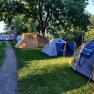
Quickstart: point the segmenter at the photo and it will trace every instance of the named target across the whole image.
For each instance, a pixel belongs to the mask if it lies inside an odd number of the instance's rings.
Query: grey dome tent
[[[77,55],[78,56],[75,56],[74,62],[75,62],[73,66],[73,69],[83,75],[87,77],[92,79],[94,82],[94,40],[91,40],[85,43],[81,46]]]
[[[52,39],[41,51],[46,54],[50,56],[54,56],[63,55],[65,50],[64,50],[66,42],[60,38],[54,38],[56,39]]]

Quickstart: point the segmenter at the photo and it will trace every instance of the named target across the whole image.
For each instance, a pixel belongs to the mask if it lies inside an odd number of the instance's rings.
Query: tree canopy
[[[40,33],[42,33],[44,36],[45,30],[46,30],[53,34],[57,33],[57,32],[62,30],[62,28],[64,32],[68,32],[65,34],[68,34],[69,32],[73,32],[73,29],[75,32],[82,31],[86,31],[87,29],[88,23],[89,25],[88,14],[87,16],[84,12],[84,8],[86,7],[87,3],[88,0],[1,0],[0,3],[0,19],[5,21],[6,23],[10,25],[13,24],[14,19],[17,23],[17,20],[15,20],[16,16],[20,16],[23,15],[22,22],[24,22],[25,25],[26,23],[28,28],[28,26],[27,22],[29,21],[30,24],[29,18],[30,20],[31,18],[31,25],[33,22],[35,26],[37,31]],[[32,28],[31,30],[33,30]]]
[[[94,39],[94,15],[90,15],[89,22],[90,20],[90,23],[88,27],[88,32],[86,32],[84,38],[85,36],[85,40],[87,40]]]

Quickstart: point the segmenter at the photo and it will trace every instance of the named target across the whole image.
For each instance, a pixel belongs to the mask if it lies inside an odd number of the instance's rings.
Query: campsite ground
[[[5,49],[4,51],[5,46],[5,42],[0,41],[0,66],[2,63],[2,61],[4,57]]]
[[[20,49],[14,48],[16,55],[18,63],[17,65],[18,69],[18,79],[17,94],[93,94],[94,92],[94,85],[93,83],[89,83],[89,85],[87,85],[88,79],[87,79],[73,71],[69,65],[68,64],[69,60],[73,57],[50,57],[42,53],[41,53],[40,49]],[[12,43],[13,47],[15,44],[16,43]]]

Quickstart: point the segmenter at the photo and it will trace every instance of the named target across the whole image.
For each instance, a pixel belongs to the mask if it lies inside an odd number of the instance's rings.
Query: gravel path
[[[8,42],[6,42],[6,46],[5,51],[6,51],[5,56],[2,67],[0,69],[0,94],[16,94],[16,60],[14,52],[11,46]]]

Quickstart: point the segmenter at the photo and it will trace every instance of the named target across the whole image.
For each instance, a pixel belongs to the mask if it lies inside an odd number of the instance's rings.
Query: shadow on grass
[[[36,48],[32,49],[32,48],[25,49],[15,48],[15,46],[16,42],[9,42],[11,43],[13,48],[14,48],[17,60],[18,60],[19,64],[20,64],[18,69],[19,69],[27,65],[27,62],[25,61],[30,61],[30,63],[35,60],[43,60],[50,59],[54,59],[59,58],[64,56],[52,57],[51,57],[41,52],[41,49],[43,48]],[[70,57],[69,55],[68,57]],[[67,57],[67,56],[66,55],[66,57]]]
[[[17,59],[19,62],[19,64],[18,69],[19,69],[27,65],[28,63],[28,62],[25,61],[31,61],[29,63],[32,63],[32,61],[37,60],[39,61],[40,60],[52,59],[61,58],[62,57],[63,59],[63,56],[59,57],[61,56],[57,57],[51,57],[43,53],[42,53],[40,48],[34,49],[23,49],[15,48],[15,51]]]
[[[87,81],[86,78],[84,78],[78,75],[74,72],[73,73],[72,69],[66,66],[59,66],[57,67],[52,71],[48,72],[47,73],[47,69],[44,73],[44,70],[43,73],[32,75],[28,75],[25,77],[21,79],[19,79],[18,84],[18,94],[61,94],[65,93],[64,94],[68,91],[72,90],[77,89],[85,85],[86,85]],[[71,94],[70,92],[69,94]]]
[[[53,66],[48,66],[46,69],[45,66],[42,70],[42,68],[39,69],[43,72],[36,72],[37,67],[36,70],[35,68],[33,75],[30,69],[29,71],[30,71],[29,75],[28,72],[26,76],[21,78],[19,76],[18,79],[18,83],[17,94],[64,94],[62,93],[66,94],[67,91],[71,91],[72,90],[77,89],[85,85],[86,85],[87,81],[87,79],[77,74],[73,71],[72,70],[69,66],[65,65],[64,66],[62,65],[55,65],[57,66],[51,65]],[[18,72],[21,68],[25,67],[27,71],[28,69],[27,70],[28,66],[28,63],[37,63],[37,61],[42,60],[52,59],[52,60],[57,58],[61,58],[59,57],[50,57],[44,54],[39,50],[41,49],[20,49],[14,48],[15,50],[16,55],[18,62]],[[72,94],[74,93],[70,93],[68,94]],[[25,72],[24,70],[23,74]],[[62,60],[64,59],[59,59]],[[29,62],[26,61],[31,61]],[[63,61],[58,61],[61,62]],[[31,67],[32,69],[32,66]]]

